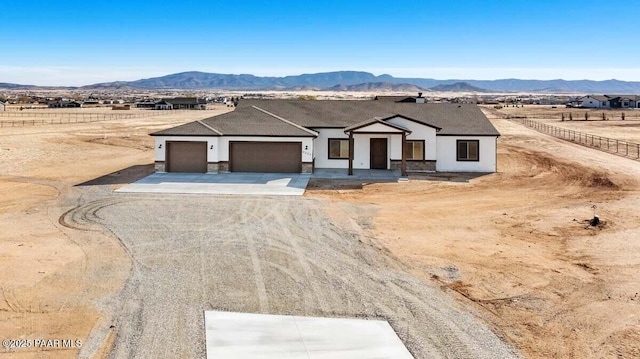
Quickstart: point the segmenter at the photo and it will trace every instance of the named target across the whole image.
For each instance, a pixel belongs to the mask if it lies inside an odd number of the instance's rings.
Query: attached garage
[[[207,142],[191,141],[167,141],[166,144],[167,172],[207,173]]]
[[[232,142],[229,143],[229,168],[231,172],[258,172],[281,173],[300,173],[302,170],[302,142]]]

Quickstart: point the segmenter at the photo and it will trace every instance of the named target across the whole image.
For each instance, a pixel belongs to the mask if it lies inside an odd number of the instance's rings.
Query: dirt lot
[[[123,291],[116,296],[100,302],[100,309],[114,316],[95,329],[86,348],[96,348],[104,337],[117,337],[110,358],[205,358],[203,310],[219,310],[259,313],[372,318],[388,320],[416,358],[516,358],[511,349],[475,317],[435,286],[420,281],[404,271],[402,266],[371,243],[364,233],[376,211],[367,205],[354,205],[341,215],[342,222],[331,221],[323,212],[327,202],[299,197],[160,195],[115,195],[99,196],[65,215],[61,222],[82,231],[100,231],[104,226],[121,240],[133,262],[133,268]],[[93,353],[88,349],[81,352],[81,357]]]
[[[216,292],[219,304],[207,303],[209,307],[287,312],[281,300],[299,313],[325,308],[339,316],[357,312],[384,317],[399,312],[396,328],[404,339],[425,336],[411,325],[411,316],[434,315],[427,303],[414,295],[428,292],[430,287],[402,273],[406,272],[443,289],[493,325],[496,331],[531,358],[635,358],[640,356],[640,245],[639,234],[640,163],[556,140],[506,120],[493,119],[503,135],[499,142],[499,173],[485,176],[439,176],[416,178],[407,183],[326,188],[327,184],[318,181],[302,203],[323,203],[309,207],[284,201],[276,207],[283,211],[301,212],[288,219],[301,224],[292,228],[278,224],[272,238],[239,232],[220,241],[221,248],[242,248],[233,238],[255,239],[254,251],[247,247],[243,257],[251,284],[241,283],[237,292],[217,292],[216,285],[203,286],[206,296]],[[183,353],[154,339],[133,320],[128,323],[111,315],[115,308],[143,319],[158,320],[149,310],[163,307],[169,299],[199,301],[203,293],[173,292],[171,277],[181,273],[177,265],[172,272],[169,257],[141,251],[145,244],[134,242],[136,227],[107,226],[124,239],[124,246],[105,229],[105,221],[123,216],[116,209],[134,205],[111,193],[110,189],[150,173],[152,140],[146,133],[203,115],[198,111],[181,118],[165,117],[3,129],[0,135],[0,224],[4,230],[0,234],[0,333],[9,338],[78,338],[84,341],[83,353],[107,354],[113,345],[113,355],[134,353],[133,343],[139,338],[148,346],[156,345],[181,358],[203,349],[196,346]],[[320,295],[328,281],[305,281],[309,272],[319,271],[311,261],[299,261],[295,249],[330,250],[299,240],[310,237],[308,222],[312,217],[337,226],[327,232],[328,238],[341,243],[340,251],[329,253],[345,260],[356,254],[368,264],[358,271],[364,275],[334,283],[357,293],[361,288],[379,290],[395,288],[411,295],[400,311],[391,305],[399,295],[397,291],[369,306],[363,298]],[[255,256],[272,260],[261,262],[269,281],[278,273],[284,289],[241,302],[247,288],[260,288],[254,278]],[[276,218],[261,201],[246,201],[237,209],[249,216]],[[164,276],[157,284],[140,282],[141,276],[162,263]],[[179,206],[166,211],[167,221],[189,224]],[[593,215],[593,203],[605,224],[598,228],[586,228],[584,221]],[[32,358],[43,357],[40,351],[21,351],[4,355],[0,350],[0,357]],[[47,350],[47,358],[76,357],[78,350]],[[354,265],[336,259],[328,268],[334,274]],[[163,201],[138,200],[139,207],[156,211]],[[192,312],[181,312],[167,317],[169,323],[183,323]],[[188,250],[201,248],[201,237],[189,235],[194,241],[183,243]],[[453,346],[449,358],[475,348]],[[461,313],[462,322],[441,321],[463,328],[471,317]],[[429,346],[408,340],[409,345],[428,353]],[[287,227],[295,236],[288,242],[288,235],[275,238]],[[184,271],[186,276],[198,276],[197,266]],[[257,240],[270,240],[271,253]],[[364,241],[354,249],[347,246],[358,238]],[[145,308],[138,299],[151,293]],[[174,239],[188,234],[177,227]],[[142,211],[133,218],[149,221]],[[283,296],[302,288],[299,296]],[[466,338],[459,333],[445,338]],[[457,311],[456,304],[441,302]],[[193,198],[196,204],[208,200]]]
[[[119,291],[129,274],[130,261],[118,241],[93,233],[68,229],[58,223],[58,218],[66,211],[85,201],[85,197],[102,190],[97,186],[75,186],[93,179],[98,183],[118,185],[140,177],[152,171],[152,155],[153,139],[147,134],[151,131],[220,113],[211,111],[193,111],[136,119],[76,124],[50,125],[3,128],[0,135],[0,229],[0,285],[0,331],[2,338],[61,339],[79,339],[84,341],[101,316],[95,303],[108,295]],[[21,351],[3,355],[4,347],[0,352],[0,357],[30,358],[43,357],[39,351]],[[54,358],[76,357],[77,349],[48,351],[47,357]]]
[[[570,130],[616,139],[640,143],[640,109],[580,109],[559,107],[554,109],[549,106],[542,106],[528,105],[523,107],[505,107],[499,110],[495,111],[492,106],[484,106],[485,110],[513,116],[522,116],[546,124]],[[603,113],[607,120],[603,122],[602,117]],[[569,121],[569,114],[571,113],[573,120]],[[625,120],[621,120],[623,112],[625,115]],[[562,114],[565,114],[565,121],[562,121]],[[587,115],[588,120],[585,120],[585,112]]]
[[[637,275],[640,267],[640,215],[637,210],[640,200],[640,163],[551,138],[513,122],[493,118],[493,122],[503,135],[499,141],[499,173],[483,176],[436,176],[417,178],[408,183],[366,185],[361,190],[323,190],[323,183],[316,183],[317,190],[308,192],[311,196],[330,199],[338,206],[342,203],[368,203],[380,208],[370,232],[378,244],[409,265],[416,275],[439,284],[457,294],[462,301],[483,311],[499,331],[531,358],[640,358],[640,280]],[[587,228],[586,220],[592,217],[594,203],[604,224],[597,228]]]

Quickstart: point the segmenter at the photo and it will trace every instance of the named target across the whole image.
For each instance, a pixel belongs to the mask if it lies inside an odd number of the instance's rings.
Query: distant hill
[[[60,86],[46,86],[28,85],[9,83],[0,83],[0,89],[21,90],[39,90],[64,89],[69,90],[76,89],[76,87]]]
[[[429,89],[433,91],[444,92],[488,92],[487,90],[471,85],[466,82],[458,82],[451,84],[440,84]]]
[[[406,92],[417,92],[421,91],[424,92],[429,90],[427,90],[415,85],[403,83],[397,84],[386,82],[368,82],[352,85],[347,85],[341,84],[326,88],[323,90],[338,91],[383,91]]]
[[[365,90],[373,90],[375,86],[359,86],[364,84],[388,83],[392,84],[405,85],[409,84],[423,89],[435,87],[441,85],[451,85],[450,91],[465,91],[463,88],[473,92],[487,91],[492,92],[542,92],[548,89],[552,92],[571,93],[588,93],[601,94],[605,93],[628,94],[640,94],[640,82],[628,82],[616,80],[597,81],[587,80],[570,81],[566,80],[529,80],[511,79],[489,80],[440,80],[425,78],[397,78],[387,74],[377,76],[367,72],[355,71],[340,71],[280,77],[261,77],[248,74],[223,74],[192,71],[133,81],[122,81],[85,86],[84,88],[105,88],[123,86],[142,89],[182,89],[186,90],[201,89],[258,90],[278,89],[282,90],[299,88],[316,89],[324,89],[336,86],[355,86],[353,92],[358,88]],[[455,85],[462,82],[467,85]],[[456,86],[460,86],[460,90],[455,90]]]
[[[25,85],[10,83],[0,83],[0,88],[5,89],[27,89],[36,87],[37,86],[31,85]]]
[[[409,92],[419,89],[437,88],[437,91],[506,92],[568,93],[617,94],[640,94],[640,82],[630,82],[615,80],[598,81],[586,80],[529,80],[511,79],[489,80],[473,80],[455,79],[441,80],[426,78],[401,78],[385,74],[377,76],[367,72],[357,71],[340,71],[277,77],[262,77],[249,74],[225,74],[190,71],[134,81],[120,81],[96,84],[80,87],[80,89],[99,89],[103,90],[124,88],[157,90],[164,89],[189,90],[204,89],[239,90],[276,90],[299,89],[325,89],[337,86],[346,87],[353,86],[351,91],[368,91],[387,88],[392,84],[401,87],[405,86]],[[0,88],[21,89],[53,88],[28,85],[6,84],[0,83]],[[443,84],[447,87],[437,87]],[[411,88],[406,86],[416,86]]]

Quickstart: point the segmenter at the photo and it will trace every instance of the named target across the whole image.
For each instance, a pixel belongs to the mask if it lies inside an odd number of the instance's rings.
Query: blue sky
[[[339,70],[359,70],[402,77],[424,77],[442,79],[486,79],[509,78],[538,79],[612,79],[640,81],[640,44],[638,36],[638,8],[634,2],[570,1],[557,0],[519,1],[462,0],[444,1],[333,1],[274,0],[268,1],[134,1],[45,1],[41,0],[19,1],[0,0],[0,82],[46,85],[79,85],[118,80],[132,80],[191,70],[224,73],[249,73],[257,75],[280,76]]]

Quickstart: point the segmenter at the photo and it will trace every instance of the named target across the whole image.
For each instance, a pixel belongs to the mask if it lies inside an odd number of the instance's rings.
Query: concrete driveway
[[[276,173],[228,173],[212,174],[190,173],[154,173],[140,180],[116,190],[116,192],[127,193],[165,193],[200,194],[248,195],[298,196],[303,195],[310,178],[310,174]]]

